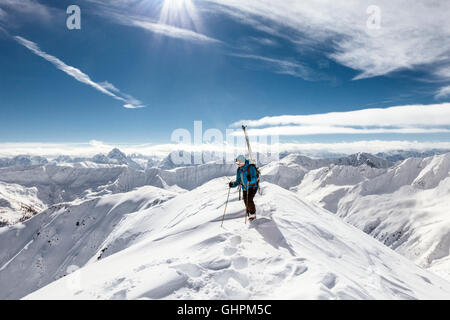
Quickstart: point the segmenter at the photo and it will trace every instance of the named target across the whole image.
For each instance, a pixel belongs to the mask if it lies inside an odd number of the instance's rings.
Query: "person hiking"
[[[238,165],[236,177],[236,181],[229,182],[229,187],[232,188],[236,187],[240,185],[243,191],[243,198],[246,208],[246,212],[250,222],[256,218],[256,209],[254,204],[253,199],[257,192],[259,185],[257,171],[255,165],[250,163],[243,155],[239,155],[235,160],[236,164]]]

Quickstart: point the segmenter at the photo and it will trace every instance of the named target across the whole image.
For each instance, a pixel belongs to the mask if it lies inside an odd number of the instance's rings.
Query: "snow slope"
[[[9,252],[0,258],[0,287],[8,285],[8,294],[2,298],[17,297],[27,292],[25,287],[18,294],[13,278],[39,269],[21,270],[21,266],[36,265],[48,279],[56,277],[54,272],[76,264],[82,268],[26,296],[26,299],[251,299],[259,298],[280,299],[450,299],[450,283],[422,269],[358,229],[345,223],[330,212],[303,201],[294,193],[267,182],[262,183],[262,195],[257,195],[258,219],[251,224],[244,224],[243,202],[237,200],[237,191],[231,194],[223,229],[220,225],[226,198],[228,177],[215,179],[192,190],[179,194],[167,201],[147,207],[133,208],[139,211],[128,214],[111,229],[111,221],[97,222],[98,235],[85,237],[107,239],[89,253],[82,252],[85,258],[76,262],[53,258],[68,250],[65,246],[59,249],[61,239],[72,238],[74,220],[57,222],[72,216],[63,209],[47,214],[47,219],[52,239],[60,239],[51,244],[41,242],[36,247],[36,219],[44,219],[44,215],[37,216],[21,225],[0,229],[0,246],[7,241],[13,245],[19,238],[21,243],[10,250],[9,245],[1,248],[0,252]],[[120,195],[106,196],[107,202],[119,212],[120,206],[114,206]],[[98,217],[96,206],[90,206],[86,215]],[[47,227],[43,227],[40,235],[47,234]],[[120,198],[135,198],[124,193]],[[73,249],[71,258],[77,254],[79,250]],[[100,260],[97,256],[105,247]],[[43,254],[36,260],[36,252]],[[29,287],[28,294],[37,287]]]
[[[374,237],[420,265],[433,271],[450,281],[450,218],[447,211],[450,206],[450,153],[426,158],[409,158],[388,169],[376,169],[365,166],[358,167],[340,166],[319,169],[308,172],[296,190],[301,197],[310,200],[335,213],[345,221],[363,230]]]
[[[354,167],[359,167],[364,165],[374,169],[385,169],[392,166],[393,163],[384,159],[372,155],[367,153],[359,153],[335,159],[314,159],[298,154],[293,153],[282,158],[281,160],[270,163],[262,168],[262,173],[264,181],[268,181],[287,189],[293,188],[299,185],[307,173],[315,169],[324,168],[321,170],[328,172],[329,168],[338,165],[348,167],[347,174],[355,171]],[[343,172],[340,174],[344,174],[347,172]]]
[[[138,226],[131,235],[121,234],[120,241],[114,237],[118,225],[129,218],[133,213],[159,204],[175,196],[175,193],[158,188],[146,186],[127,193],[102,196],[89,200],[60,204],[51,207],[47,210],[25,222],[8,227],[0,228],[0,299],[16,299],[53,281],[65,275],[69,266],[74,265],[83,266],[91,259],[95,261],[104,254],[120,250],[124,247],[138,235]],[[116,240],[114,244],[110,245],[111,237]]]
[[[297,154],[291,154],[282,158],[281,160],[272,162],[261,168],[262,180],[276,184],[284,188],[288,189],[299,184],[305,174],[311,170],[330,165],[331,161],[322,159],[312,159],[308,157]]]
[[[13,224],[31,217],[46,208],[44,204],[37,196],[37,187],[28,188],[15,184],[11,184],[0,182],[0,226],[8,224]]]
[[[236,171],[233,164],[226,165],[211,163],[198,166],[182,167],[171,170],[164,170],[157,168],[151,168],[144,171],[134,169],[126,165],[99,164],[87,161],[83,162],[66,164],[22,167],[0,168],[0,182],[9,185],[13,185],[22,190],[14,193],[18,196],[9,197],[3,192],[0,184],[0,220],[11,224],[30,216],[18,209],[20,206],[11,204],[12,201],[28,204],[33,203],[33,208],[39,212],[44,208],[58,203],[89,199],[102,195],[129,191],[142,186],[154,186],[178,192],[184,189],[190,190],[202,184],[211,179],[232,174]]]

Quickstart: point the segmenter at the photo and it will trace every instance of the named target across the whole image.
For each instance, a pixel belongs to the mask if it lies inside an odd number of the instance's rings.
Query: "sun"
[[[201,29],[200,19],[196,8],[192,0],[164,0],[162,4],[159,21],[159,23],[164,24],[170,25],[183,28],[192,29],[198,31]]]

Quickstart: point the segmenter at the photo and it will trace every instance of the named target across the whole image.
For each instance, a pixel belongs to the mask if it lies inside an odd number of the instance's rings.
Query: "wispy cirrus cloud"
[[[438,99],[450,97],[450,85],[448,86],[446,86],[439,89],[436,94],[435,97]]]
[[[0,21],[1,21],[6,19],[6,15],[7,15],[5,11],[1,8],[0,9]]]
[[[288,115],[265,117],[255,120],[241,120],[234,123],[230,126],[235,127],[246,124],[251,128],[265,127],[260,129],[253,129],[249,130],[249,135],[301,135],[324,134],[372,134],[395,133],[403,134],[424,133],[450,133],[450,103],[443,103],[432,105],[412,105],[398,106],[386,108],[374,108],[343,112],[336,112],[307,115]],[[242,134],[237,131],[236,135]]]
[[[156,23],[138,19],[122,19],[127,25],[138,27],[151,32],[173,38],[185,40],[193,42],[214,43],[220,43],[221,41],[207,36],[203,34],[187,29],[176,27],[169,25],[160,23]]]
[[[0,0],[0,21],[9,26],[11,25],[16,26],[20,24],[24,20],[36,19],[42,21],[49,21],[54,14],[61,11],[59,9],[53,8],[40,3],[39,1],[33,0]]]
[[[205,0],[218,10],[242,23],[246,23],[256,29],[291,41],[301,53],[305,46],[320,46],[328,57],[343,65],[359,71],[356,80],[388,74],[395,71],[427,66],[430,75],[437,71],[437,65],[450,60],[449,52],[450,22],[447,15],[450,10],[450,2],[420,0],[412,2],[404,0],[395,1],[385,0],[378,0],[374,2],[355,0],[342,1],[326,0],[321,1],[311,0],[298,1],[294,0],[281,1],[263,0]],[[368,29],[367,24],[369,17],[367,8],[375,3],[380,10],[380,29]]]
[[[24,38],[16,35],[14,38],[17,42],[25,47],[38,56],[39,56],[51,63],[57,68],[72,77],[78,81],[90,86],[99,91],[117,100],[126,103],[122,106],[126,108],[135,109],[144,107],[140,101],[127,94],[121,92],[109,82],[103,82],[99,83],[95,82],[86,74],[77,68],[66,64],[58,58],[47,53],[41,50],[37,44]]]
[[[307,66],[298,62],[293,61],[289,60],[277,59],[258,55],[248,54],[231,53],[228,55],[235,57],[257,61],[268,68],[273,72],[279,74],[283,74],[304,79],[310,81],[324,79],[325,77]]]
[[[279,43],[273,39],[268,38],[264,37],[250,37],[249,40],[254,42],[260,45],[268,46],[270,47],[274,47],[279,46]]]
[[[142,29],[149,32],[165,37],[186,41],[199,44],[219,44],[223,42],[207,35],[202,32],[202,25],[201,20],[192,1],[191,0],[179,1],[164,1],[159,9],[157,4],[150,4],[146,2],[134,1],[121,1],[115,2],[100,0],[89,0],[98,6],[97,14],[115,23],[123,25]],[[147,7],[151,6],[151,10]]]

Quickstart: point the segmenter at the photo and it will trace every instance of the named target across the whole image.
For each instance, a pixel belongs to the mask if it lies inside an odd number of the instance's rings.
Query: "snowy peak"
[[[291,154],[284,157],[279,161],[274,161],[263,167],[261,171],[262,175],[261,179],[278,185],[286,189],[289,189],[299,184],[302,180],[305,174],[309,171],[318,168],[328,166],[331,162],[330,160],[314,159],[298,154]]]
[[[110,159],[106,156],[103,154],[96,154],[98,155],[94,155],[91,160],[96,163],[102,164],[106,164],[110,163]]]
[[[333,160],[333,164],[334,163],[338,165],[342,165],[357,166],[366,165],[373,168],[390,168],[393,164],[392,162],[368,153],[361,152],[346,157],[340,158]]]
[[[431,150],[424,151],[404,150],[398,150],[387,152],[378,153],[375,155],[382,158],[393,162],[402,161],[409,158],[425,158],[450,152],[450,150],[446,149],[433,149]]]
[[[108,154],[107,157],[110,159],[116,160],[118,164],[127,164],[128,162],[127,156],[117,148],[113,148]]]
[[[117,148],[113,148],[107,155],[102,154],[98,154],[93,157],[92,160],[93,162],[101,164],[125,165],[129,166],[129,167],[137,170],[141,170],[145,169],[140,165],[129,157],[128,157],[121,151]]]
[[[43,165],[48,163],[48,161],[46,158],[38,156],[20,155],[19,155],[12,158],[0,158],[0,168],[4,167],[19,166],[28,166],[39,165]]]
[[[440,182],[450,176],[450,153],[442,155],[426,158],[420,163],[419,167],[424,167],[417,176],[412,183],[412,185],[421,188],[425,189],[429,189],[437,187]]]
[[[310,158],[306,156],[298,154],[291,154],[284,157],[280,160],[280,163],[286,165],[298,165],[307,170],[310,170],[315,169],[329,165],[332,161],[327,159],[316,159]]]

